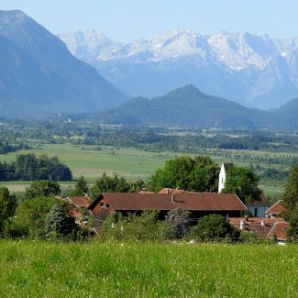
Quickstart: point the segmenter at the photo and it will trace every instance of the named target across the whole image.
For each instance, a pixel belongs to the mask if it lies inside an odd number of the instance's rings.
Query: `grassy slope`
[[[179,244],[99,244],[95,243],[83,244],[66,244],[22,242],[9,242],[1,241],[0,246],[0,297],[297,297],[298,277],[297,279],[298,246],[291,246],[283,247],[271,245],[201,245]]]

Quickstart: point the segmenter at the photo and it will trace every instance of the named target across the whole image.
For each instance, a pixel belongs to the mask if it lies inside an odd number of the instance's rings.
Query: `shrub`
[[[6,226],[6,234],[11,236],[15,235],[18,237],[23,236],[21,237],[40,238],[45,238],[45,219],[47,214],[53,206],[57,201],[54,197],[39,197],[31,200],[26,200],[21,203],[17,208],[15,216],[11,219],[10,223]]]
[[[128,217],[123,217],[116,213],[111,214],[106,221],[102,227],[101,234],[101,240],[110,240],[125,241],[129,240],[140,241],[161,241],[167,239],[168,234],[170,229],[168,224],[164,221],[162,222],[157,220],[158,212],[150,212],[146,211],[139,215],[133,214],[129,214]]]
[[[69,216],[67,209],[67,207],[59,202],[56,202],[46,216],[45,221],[45,228],[46,236],[51,239],[58,239],[67,238],[75,240],[77,232],[78,232],[78,228],[73,217]]]
[[[236,240],[239,236],[239,232],[228,223],[223,216],[214,214],[204,216],[198,220],[198,224],[192,228],[191,234],[190,236],[195,239],[199,241],[205,242],[212,241],[229,241]]]
[[[11,196],[8,189],[4,187],[0,187],[0,236],[2,233],[2,231],[4,227],[6,220],[10,219],[8,218],[14,215],[16,207],[16,198],[15,196]]]
[[[180,209],[175,209],[170,211],[169,211],[166,217],[166,219],[171,229],[170,232],[169,236],[170,238],[179,239],[183,238],[188,232],[190,227],[189,225],[189,221],[191,213],[188,211]]]
[[[60,187],[58,183],[54,181],[50,181],[43,180],[39,181],[34,181],[31,185],[30,187],[26,188],[25,195],[25,196],[27,199],[31,199],[42,196],[46,197],[52,195],[57,195],[61,193]]]
[[[290,211],[289,218],[289,227],[287,233],[288,236],[291,241],[297,241],[298,239],[298,205],[291,213]]]

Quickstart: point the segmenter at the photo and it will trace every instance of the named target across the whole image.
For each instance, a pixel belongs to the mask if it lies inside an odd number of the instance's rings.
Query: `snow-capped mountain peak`
[[[248,104],[260,107],[273,107],[280,104],[281,97],[285,100],[298,95],[298,38],[288,39],[274,39],[266,35],[255,35],[245,32],[236,33],[222,32],[209,35],[201,35],[190,29],[172,29],[160,35],[136,41],[124,43],[112,41],[100,31],[87,31],[61,35],[60,37],[75,56],[95,66],[104,76],[123,90],[133,95],[156,96],[186,84],[194,84],[203,91],[214,95],[225,96],[244,104]]]

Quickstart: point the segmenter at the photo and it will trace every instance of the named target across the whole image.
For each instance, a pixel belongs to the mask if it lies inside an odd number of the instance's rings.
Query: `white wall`
[[[226,173],[225,169],[224,164],[222,164],[219,176],[218,193],[219,192],[220,194],[223,189],[224,189],[226,180]]]

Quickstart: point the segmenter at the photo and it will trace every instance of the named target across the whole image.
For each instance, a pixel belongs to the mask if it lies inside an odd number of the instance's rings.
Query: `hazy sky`
[[[267,33],[274,37],[291,37],[298,36],[298,0],[180,0],[54,0],[0,0],[0,9],[21,9],[54,33],[61,33],[89,29],[95,29],[103,31],[112,39],[126,41],[151,36],[173,28],[190,28],[199,33],[206,34],[222,31],[231,31],[235,32],[244,31],[260,34]]]

